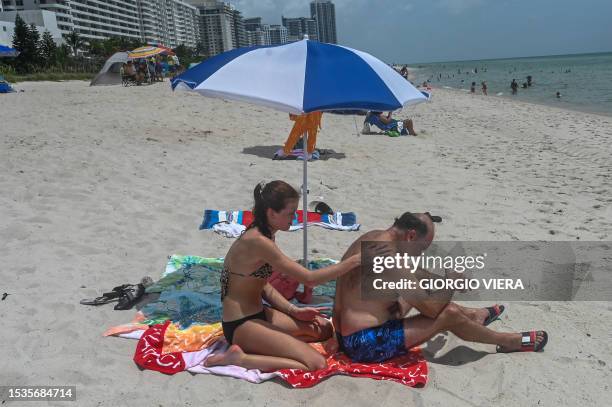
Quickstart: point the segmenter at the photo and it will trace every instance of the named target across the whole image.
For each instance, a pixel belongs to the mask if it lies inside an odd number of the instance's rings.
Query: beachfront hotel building
[[[248,45],[248,39],[241,13],[233,5],[221,1],[209,0],[189,0],[190,4],[194,5],[198,9],[199,15],[199,32],[200,40],[208,56],[213,56],[223,52]]]
[[[63,36],[75,32],[85,39],[106,39],[112,37],[121,37],[149,42],[161,43],[166,46],[173,47],[183,44],[194,48],[199,41],[199,16],[196,8],[182,0],[2,0],[2,12],[38,10],[46,10],[54,13],[57,21],[57,25]]]
[[[74,31],[86,39],[102,39],[117,36],[139,39],[141,38],[140,23],[137,0],[110,1],[96,0],[2,0],[4,5],[4,11],[47,10],[55,13],[58,26],[64,36]]]
[[[173,48],[182,45],[195,48],[200,40],[199,31],[199,18],[198,9],[192,5],[179,0],[139,0],[139,9],[142,37],[143,41],[150,44],[161,44]]]
[[[313,18],[300,17],[296,18],[287,18],[282,15],[282,25],[287,28],[288,34],[288,40],[289,42],[302,40],[306,34],[310,40],[318,40],[318,34],[317,21]]]
[[[318,40],[325,43],[337,44],[336,20],[335,15],[335,6],[330,0],[315,0],[310,3],[311,17],[316,20],[317,24]]]
[[[277,45],[284,44],[288,42],[288,32],[287,28],[281,25],[270,25],[268,30],[270,37],[270,45]]]
[[[49,11],[43,10],[27,10],[25,11],[8,11],[0,12],[0,45],[12,46],[14,30],[15,30],[15,20],[18,13],[27,25],[35,24],[40,36],[46,31],[50,33],[55,43],[59,45],[63,42],[62,33],[59,29],[55,14]]]
[[[265,24],[262,24],[262,17],[256,17],[252,18],[245,18],[243,21],[246,34],[247,46],[265,46],[271,44],[269,29],[269,25]]]

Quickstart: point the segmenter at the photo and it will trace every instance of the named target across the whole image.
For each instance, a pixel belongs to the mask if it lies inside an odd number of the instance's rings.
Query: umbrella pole
[[[307,153],[308,140],[308,136],[307,132],[304,132],[303,137],[303,152],[304,156],[303,171],[303,232],[303,257],[304,267],[308,268],[308,262],[307,255],[308,257],[307,242],[307,216],[308,206],[307,202],[308,200],[307,173],[308,151]]]

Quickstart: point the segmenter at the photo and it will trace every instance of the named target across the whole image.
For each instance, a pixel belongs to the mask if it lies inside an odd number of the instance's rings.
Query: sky
[[[339,44],[366,51],[389,63],[433,62],[599,52],[612,52],[612,0],[332,0],[336,6],[336,19]],[[246,17],[262,17],[265,24],[280,24],[281,16],[291,17],[310,16],[309,0],[228,0]]]

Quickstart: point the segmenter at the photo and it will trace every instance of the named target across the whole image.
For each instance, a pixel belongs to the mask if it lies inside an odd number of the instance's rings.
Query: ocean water
[[[469,90],[472,82],[476,82],[476,92],[481,94],[481,82],[486,80],[488,87],[488,94],[508,97],[571,109],[612,115],[612,53],[569,55],[488,60],[417,64],[408,65],[411,77],[415,84],[422,84],[425,80],[437,87],[448,87]],[[512,95],[510,85],[512,79],[516,79],[519,86],[518,95]],[[522,87],[528,75],[532,75],[532,86],[524,89]],[[560,98],[555,97],[557,92],[561,94]]]

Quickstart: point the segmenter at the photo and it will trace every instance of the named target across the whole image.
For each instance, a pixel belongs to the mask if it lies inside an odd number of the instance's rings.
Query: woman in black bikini
[[[260,184],[254,190],[254,221],[245,232],[231,247],[225,258],[224,270],[221,277],[223,312],[223,332],[231,347],[223,355],[213,355],[208,358],[207,365],[237,365],[249,369],[271,371],[286,368],[313,370],[324,368],[326,363],[323,357],[305,342],[320,341],[331,337],[333,329],[330,322],[320,315],[321,308],[312,307],[299,308],[290,303],[266,281],[274,269],[280,271],[304,284],[315,285],[329,281],[360,266],[360,255],[355,255],[338,264],[315,271],[308,270],[281,252],[274,240],[276,231],[288,231],[298,206],[299,194],[293,187],[282,181],[274,181],[264,185]],[[263,306],[262,297],[272,306]]]

